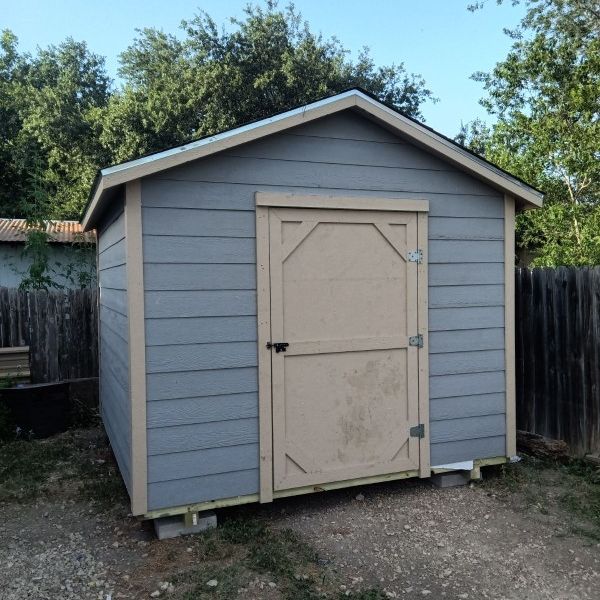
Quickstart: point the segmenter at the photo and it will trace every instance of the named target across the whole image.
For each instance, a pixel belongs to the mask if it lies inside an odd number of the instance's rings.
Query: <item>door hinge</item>
[[[419,348],[423,348],[424,343],[422,334],[418,334],[418,335],[409,337],[409,346],[413,346]]]
[[[286,350],[289,345],[289,343],[281,342],[273,343],[269,342],[268,341],[266,345],[267,349],[275,348],[276,353],[282,352],[286,352]]]
[[[410,437],[424,438],[425,436],[425,426],[424,424],[420,424],[418,425],[410,428]]]
[[[411,262],[422,263],[423,257],[423,251],[420,249],[415,249],[417,250],[409,251],[407,255],[408,257],[408,261]]]

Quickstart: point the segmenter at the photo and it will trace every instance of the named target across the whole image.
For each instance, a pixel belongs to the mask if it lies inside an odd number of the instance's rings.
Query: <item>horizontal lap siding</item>
[[[107,215],[98,235],[98,257],[100,296],[99,318],[100,322],[100,393],[102,416],[106,431],[126,485],[129,491],[131,484],[131,415],[129,396],[127,296],[125,229],[123,206],[122,202],[117,205],[112,213]]]
[[[344,113],[144,179],[142,190],[148,399],[149,509],[153,509],[258,492],[258,400],[256,340],[255,191],[428,199],[429,203],[430,259],[431,385],[437,397],[432,402],[432,460],[453,456],[456,460],[504,454],[496,451],[504,435],[503,414],[503,199],[496,191],[352,113]]]

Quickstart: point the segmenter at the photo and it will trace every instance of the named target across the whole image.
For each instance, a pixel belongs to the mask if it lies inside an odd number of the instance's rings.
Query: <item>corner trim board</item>
[[[143,259],[141,189],[141,181],[137,179],[126,184],[125,205],[125,231],[127,263],[127,292],[129,339],[129,386],[131,414],[131,503],[133,515],[144,515],[147,511],[147,450],[146,395],[146,368],[145,345]]]
[[[515,272],[514,268],[515,256],[515,198],[505,194],[504,199],[504,233],[505,253],[504,257],[505,263],[505,308],[504,323],[505,333],[505,366],[506,388],[506,452],[507,458],[516,455],[516,408],[515,349]]]
[[[419,441],[419,478],[429,478],[431,474],[430,455],[429,387],[429,350],[428,327],[428,218],[426,211],[417,214],[417,226],[418,246],[422,254],[422,258],[417,267],[417,283],[418,287],[417,298],[418,306],[417,310],[418,330],[423,340],[423,344],[418,350],[418,399],[419,423],[425,424],[425,434]]]
[[[272,415],[271,376],[271,353],[267,348],[267,344],[270,340],[271,303],[270,297],[269,236],[269,207],[256,206],[256,231],[257,285],[258,353],[259,413],[259,456],[260,490],[259,499],[261,503],[271,502],[273,498]]]

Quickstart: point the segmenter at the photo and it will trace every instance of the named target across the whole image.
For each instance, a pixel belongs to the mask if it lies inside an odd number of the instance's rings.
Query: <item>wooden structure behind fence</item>
[[[567,442],[574,456],[600,451],[600,268],[560,267],[554,268],[516,269],[516,340],[517,428]]]
[[[30,346],[30,359],[31,381],[35,383],[50,382],[76,378],[97,377],[98,373],[97,308],[97,289],[88,289],[57,291],[26,291],[10,288],[0,288],[0,347],[23,346]]]

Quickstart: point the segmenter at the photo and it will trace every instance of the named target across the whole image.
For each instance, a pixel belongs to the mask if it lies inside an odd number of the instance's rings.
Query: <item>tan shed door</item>
[[[417,335],[417,262],[408,262],[408,252],[417,248],[417,214],[404,212],[281,208],[270,208],[269,213],[271,300],[271,341],[289,343],[285,352],[272,351],[273,459],[274,489],[279,490],[419,469],[419,440],[409,434],[410,427],[418,424],[418,347],[409,346],[409,336]]]

